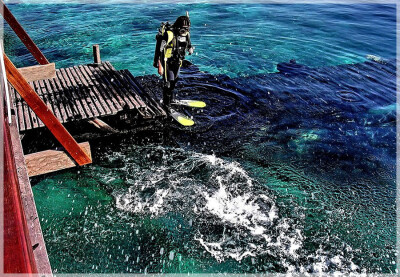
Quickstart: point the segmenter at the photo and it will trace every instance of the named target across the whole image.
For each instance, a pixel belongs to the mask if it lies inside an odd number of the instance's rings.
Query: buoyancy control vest
[[[190,33],[187,33],[187,36],[182,36],[176,33],[172,26],[168,23],[162,23],[156,36],[156,46],[154,60],[154,67],[157,67],[158,62],[159,58],[163,64],[168,61],[174,62],[181,63],[184,58],[186,53],[185,51],[191,47],[190,40]]]

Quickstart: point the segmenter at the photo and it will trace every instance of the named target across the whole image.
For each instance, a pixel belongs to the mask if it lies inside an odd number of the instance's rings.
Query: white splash
[[[139,170],[126,168],[135,174],[135,180],[130,187],[114,192],[117,209],[136,213],[147,214],[154,217],[161,216],[171,212],[180,212],[190,219],[190,225],[194,232],[194,239],[211,255],[220,262],[229,259],[240,261],[247,257],[255,258],[259,256],[268,255],[278,259],[288,272],[326,272],[333,268],[350,267],[357,271],[357,266],[343,261],[343,256],[328,257],[322,253],[317,253],[307,258],[308,264],[299,266],[297,260],[302,256],[304,237],[302,233],[302,227],[296,225],[292,219],[279,216],[279,210],[268,190],[255,182],[237,162],[225,160],[212,155],[206,155],[175,149],[169,151],[160,147],[152,150],[162,152],[159,162],[146,164],[147,168]],[[175,253],[169,252],[169,259],[174,258]]]

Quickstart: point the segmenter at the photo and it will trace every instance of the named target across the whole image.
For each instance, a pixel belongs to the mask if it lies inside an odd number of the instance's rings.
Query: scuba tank
[[[161,53],[160,54],[161,47],[162,37],[166,31],[170,30],[172,29],[172,25],[168,22],[161,22],[158,32],[155,38],[156,38],[156,44],[154,56],[153,66],[156,68],[159,66],[158,61],[160,57]]]
[[[191,25],[188,12],[186,12],[186,16],[179,16],[173,25],[168,22],[162,22],[158,30],[158,34],[156,36],[156,46],[155,50],[153,66],[158,69],[159,74],[162,70],[158,61],[161,59],[163,64],[169,59],[172,59],[177,62],[181,63],[185,57],[186,51],[191,46],[190,37],[190,25]],[[181,32],[182,30],[186,31],[186,35],[181,36]],[[193,54],[193,51],[188,53]]]

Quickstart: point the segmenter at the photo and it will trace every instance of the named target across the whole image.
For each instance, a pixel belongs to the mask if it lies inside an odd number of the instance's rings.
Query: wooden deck
[[[75,66],[56,70],[56,78],[29,82],[32,88],[36,91],[47,106],[62,123],[88,119],[113,115],[123,111],[130,111],[136,113],[144,119],[151,119],[164,118],[166,114],[161,105],[150,96],[140,85],[132,74],[127,70],[116,70],[110,62],[104,62],[100,64],[92,64]],[[43,123],[29,107],[17,92],[11,87],[11,94],[14,100],[14,107],[17,112],[18,123],[20,132],[42,127],[44,127]]]

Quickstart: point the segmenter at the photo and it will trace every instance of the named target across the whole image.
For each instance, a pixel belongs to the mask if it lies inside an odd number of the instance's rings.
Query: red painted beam
[[[50,63],[49,62],[40,50],[26,32],[4,3],[2,0],[0,10],[1,11],[4,18],[12,29],[13,29],[16,34],[24,44],[33,56],[38,62],[38,63],[42,65]]]
[[[3,129],[4,141],[3,145],[4,153],[4,183],[3,181],[4,195],[4,273],[37,273],[36,264],[34,258],[32,246],[29,237],[29,233],[20,194],[17,172],[12,149],[10,133],[8,124],[3,121]]]
[[[56,138],[76,162],[80,165],[88,164],[92,162],[90,157],[84,152],[75,140],[54,115],[48,108],[41,98],[35,92],[10,60],[4,52],[4,59],[7,78],[11,84],[50,131]]]

